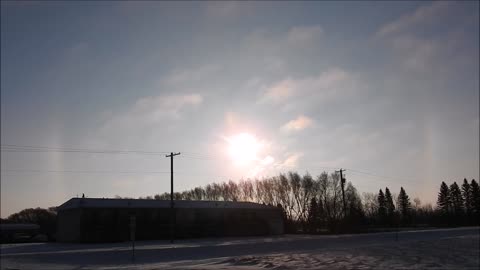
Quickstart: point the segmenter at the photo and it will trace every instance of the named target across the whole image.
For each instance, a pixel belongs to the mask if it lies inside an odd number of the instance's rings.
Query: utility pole
[[[179,155],[180,155],[180,152],[176,153],[171,152],[171,154],[170,155],[166,155],[166,157],[170,157],[171,161],[171,183],[170,204],[171,217],[170,224],[170,242],[173,243],[174,237],[175,218],[174,207],[174,201],[173,194],[174,190],[173,175],[173,160],[174,156]]]
[[[343,171],[346,171],[343,169],[341,169],[338,171],[335,172],[340,172],[341,187],[342,191],[343,202],[344,218],[346,218],[346,206],[345,195],[344,191],[345,179],[343,177]]]

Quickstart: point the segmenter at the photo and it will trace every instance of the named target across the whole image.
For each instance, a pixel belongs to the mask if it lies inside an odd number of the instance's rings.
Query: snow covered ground
[[[353,235],[314,236],[304,235],[289,235],[274,237],[266,237],[181,240],[172,245],[167,241],[144,241],[136,243],[135,261],[132,262],[131,243],[96,244],[65,244],[61,243],[27,244],[10,244],[1,246],[1,269],[135,269],[139,270],[150,269],[243,269],[247,270],[258,269],[479,269],[479,233],[480,227],[403,232],[397,233],[384,233]]]

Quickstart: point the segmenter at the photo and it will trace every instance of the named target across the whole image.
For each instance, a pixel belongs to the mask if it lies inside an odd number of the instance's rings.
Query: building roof
[[[170,208],[170,200],[135,199],[128,199],[82,198],[72,198],[58,207],[59,211],[68,209],[83,208]],[[246,202],[238,202],[216,201],[198,201],[174,200],[174,208],[219,208],[256,209],[266,209],[277,208],[275,207],[256,203]]]

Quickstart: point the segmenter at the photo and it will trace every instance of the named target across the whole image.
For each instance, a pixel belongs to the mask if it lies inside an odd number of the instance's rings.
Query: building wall
[[[59,230],[58,240],[62,242],[102,242],[125,241],[130,240],[130,215],[136,215],[136,240],[170,239],[170,208],[146,208],[142,209],[120,208],[83,208],[76,211],[64,210],[59,212],[58,226]],[[242,236],[283,234],[283,222],[281,210],[275,208],[267,209],[247,208],[249,209],[233,208],[180,208],[175,210],[175,238],[185,238],[215,236]]]
[[[63,242],[74,242],[81,241],[81,234],[80,236],[81,229],[80,225],[81,217],[81,209],[68,209],[62,211],[58,213],[57,218],[57,233],[56,237],[58,241]]]

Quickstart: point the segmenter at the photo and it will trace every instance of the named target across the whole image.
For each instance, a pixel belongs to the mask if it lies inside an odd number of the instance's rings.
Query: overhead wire
[[[86,170],[46,170],[24,169],[5,169],[1,171],[2,174],[15,173],[57,173],[61,174],[65,173],[80,174],[170,174],[170,171],[108,171]],[[189,172],[175,171],[174,174],[177,175],[195,175],[196,177],[201,176],[201,177],[222,178],[229,179],[229,177],[224,175],[210,174],[201,173],[193,172]]]
[[[39,152],[43,153],[48,152],[81,153],[96,154],[130,154],[153,155],[164,155],[171,152],[165,151],[155,151],[133,150],[124,150],[102,149],[83,148],[63,147],[35,146],[29,145],[3,144],[1,146],[1,152],[17,152],[32,153]],[[180,157],[197,160],[213,161],[217,160],[222,162],[229,159],[202,153],[186,151],[182,153]],[[418,180],[396,177],[386,176],[358,170],[350,168],[344,168],[357,175],[368,175],[374,177],[385,179],[413,181],[418,181]],[[109,172],[95,171],[54,171],[50,170],[44,172],[57,172],[88,173],[107,173]],[[332,170],[337,170],[341,167],[335,167],[317,166],[313,169],[318,168]],[[149,173],[147,172],[117,172],[120,173]],[[149,172],[152,173],[169,173],[167,172]],[[29,170],[32,172],[42,172],[35,170]],[[15,170],[6,170],[10,172]]]
[[[114,154],[140,154],[157,155],[161,155],[169,153],[164,151],[152,151],[130,150],[118,150],[96,149],[75,148],[59,147],[33,146],[27,146],[11,145],[5,144],[7,145],[1,145],[1,151],[4,152],[64,152],[79,153]]]
[[[27,145],[19,145],[5,144],[1,146],[1,152],[54,152],[77,153],[105,154],[131,154],[154,155],[163,155],[171,152],[165,151],[155,151],[133,150],[123,150],[101,149],[81,148],[59,147],[33,146]],[[181,152],[183,157],[195,159],[216,160],[221,158],[214,156],[202,153],[190,152]]]
[[[398,180],[416,182],[420,180],[416,179],[406,178],[399,177],[395,177],[380,175],[368,172],[361,171],[353,169],[346,168],[347,170],[348,171],[358,174],[368,175],[374,177],[382,178],[385,179]]]
[[[87,170],[42,170],[22,169],[6,169],[1,171],[4,172],[10,172],[31,173],[78,173],[107,174],[140,174],[170,174],[170,172],[166,171],[101,171],[91,170],[93,171]]]

